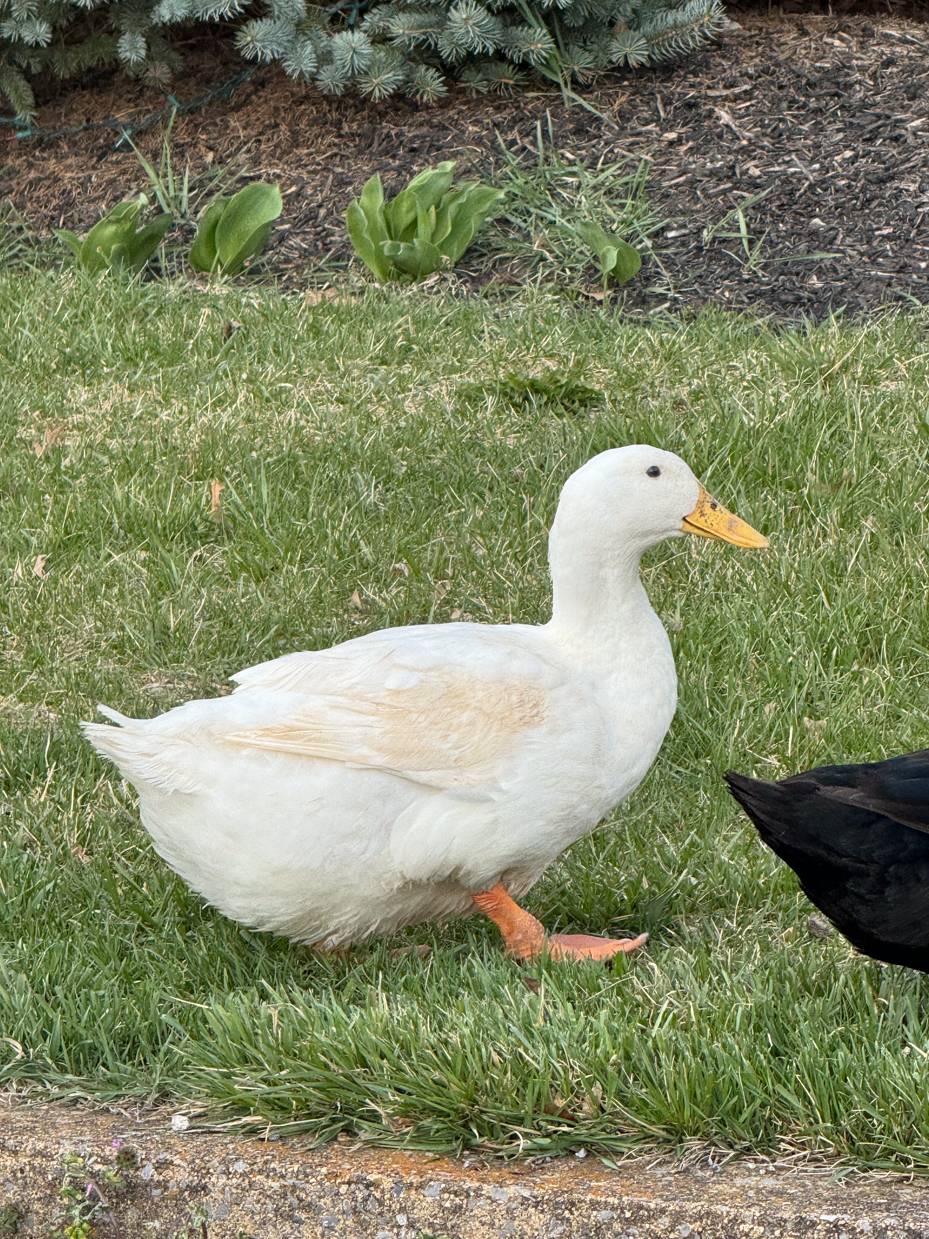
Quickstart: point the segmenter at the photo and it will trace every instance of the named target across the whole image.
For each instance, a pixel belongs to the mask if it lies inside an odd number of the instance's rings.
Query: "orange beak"
[[[769,546],[768,540],[740,518],[727,510],[714,499],[701,486],[697,506],[682,522],[682,532],[726,541],[741,547],[763,549]]]

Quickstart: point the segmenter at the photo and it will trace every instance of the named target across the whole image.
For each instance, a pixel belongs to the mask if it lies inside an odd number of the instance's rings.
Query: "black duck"
[[[877,763],[820,767],[773,783],[729,773],[725,775],[730,791],[752,820],[764,842],[794,870],[806,895],[859,951],[876,959],[929,973],[929,749]]]

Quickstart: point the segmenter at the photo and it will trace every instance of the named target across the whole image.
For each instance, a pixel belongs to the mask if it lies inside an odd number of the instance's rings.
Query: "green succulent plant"
[[[505,197],[502,191],[474,182],[467,182],[452,189],[454,161],[444,161],[413,178],[403,191],[386,204],[379,174],[372,176],[364,186],[361,196],[350,204],[346,216],[349,236],[356,254],[380,281],[419,282],[435,271],[454,267],[484,223],[499,214]]]
[[[226,275],[234,275],[242,269],[246,261],[257,256],[267,243],[275,221],[284,209],[279,186],[253,182],[230,197],[216,195],[208,205],[202,217],[189,256],[190,265],[199,272],[219,272]]]
[[[56,230],[56,237],[71,250],[81,268],[92,273],[108,270],[138,275],[154,254],[173,222],[172,215],[165,213],[158,215],[141,230],[135,229],[140,217],[150,203],[145,195],[141,193],[136,200],[121,203],[101,219],[83,239],[66,229]]]

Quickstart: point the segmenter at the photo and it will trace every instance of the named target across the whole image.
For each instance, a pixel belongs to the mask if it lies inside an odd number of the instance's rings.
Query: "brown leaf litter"
[[[292,81],[274,67],[262,67],[225,102],[178,116],[174,129],[174,166],[189,164],[195,180],[228,163],[245,179],[259,177],[280,181],[286,206],[268,256],[271,271],[286,285],[305,285],[309,275],[332,272],[351,260],[343,219],[346,205],[375,170],[394,191],[415,171],[449,156],[485,172],[500,164],[498,133],[509,150],[535,160],[536,123],[551,124],[557,149],[590,165],[625,152],[649,164],[648,194],[666,225],[654,240],[654,258],[624,296],[628,308],[671,310],[710,303],[814,319],[842,306],[850,313],[929,300],[929,32],[913,17],[792,15],[752,8],[721,41],[681,64],[615,74],[584,95],[604,117],[565,103],[554,89],[531,90],[512,98],[468,96],[458,88],[436,106],[422,107],[401,98],[375,103],[352,97],[332,98]],[[0,192],[30,224],[45,232],[62,225],[84,232],[105,208],[146,186],[138,161],[113,130],[98,129],[65,138],[11,142],[0,176]],[[164,104],[155,86],[101,73],[93,87],[67,90],[42,106],[37,123],[44,129],[114,116],[137,122]],[[180,92],[185,99],[240,71],[241,63],[228,42],[217,40],[190,53]],[[502,259],[488,269],[466,259],[459,272],[465,286],[520,280],[520,264]],[[137,137],[146,156],[157,159],[161,136],[157,126]],[[738,207],[742,206],[746,242],[741,239]]]

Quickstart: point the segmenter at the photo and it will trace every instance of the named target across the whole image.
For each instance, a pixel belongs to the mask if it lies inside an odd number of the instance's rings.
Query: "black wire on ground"
[[[107,128],[119,131],[121,135],[116,144],[116,149],[129,137],[169,118],[172,113],[184,113],[198,110],[217,99],[228,100],[235,88],[247,82],[254,74],[259,66],[251,66],[235,77],[186,103],[177,100],[173,94],[166,92],[167,106],[151,114],[140,122],[128,122],[113,118],[96,122],[88,122],[82,125],[51,130],[44,130],[33,126],[29,120],[5,117],[0,117],[0,124],[21,127],[8,140],[24,140],[32,138],[51,139],[66,136],[72,136],[88,131]]]

